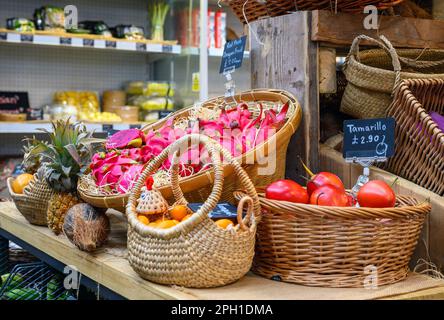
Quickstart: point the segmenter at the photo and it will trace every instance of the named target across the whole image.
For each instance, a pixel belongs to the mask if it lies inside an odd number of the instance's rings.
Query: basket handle
[[[220,198],[223,186],[223,169],[221,164],[220,153],[224,158],[229,160],[244,187],[248,190],[248,194],[253,198],[253,208],[255,213],[260,214],[260,207],[259,198],[250,179],[239,163],[232,158],[230,153],[214,142],[209,137],[198,134],[191,134],[182,137],[166,148],[144,168],[137,181],[129,197],[126,212],[129,225],[142,235],[154,235],[165,239],[172,238],[180,234],[181,229],[186,229],[190,230],[208,216],[208,213],[214,209]],[[207,200],[195,214],[185,222],[178,225],[182,228],[174,228],[164,230],[154,229],[138,223],[137,216],[135,212],[137,200],[140,196],[142,187],[146,179],[167,159],[169,154],[173,153],[173,162],[172,171],[174,174],[171,180],[173,192],[176,202],[187,203],[180,188],[178,178],[178,171],[179,161],[178,152],[181,148],[188,147],[190,141],[192,145],[198,145],[202,143],[205,145],[211,157],[212,165],[214,172],[214,181],[211,193]],[[251,216],[252,223],[255,223],[254,215]]]
[[[231,166],[233,166],[235,173],[239,178],[242,185],[245,189],[246,197],[251,199],[251,204],[248,208],[246,220],[252,223],[252,217],[248,213],[249,211],[254,212],[254,218],[260,216],[260,205],[258,196],[254,185],[248,175],[239,163],[238,161],[233,158],[230,152],[205,136],[200,136],[211,142],[210,143],[212,149],[214,149],[213,153],[222,154],[224,160],[229,162]],[[184,196],[179,184],[179,162],[180,158],[177,150],[172,159],[171,172],[171,185],[174,197],[177,204],[186,204],[188,203]],[[240,220],[238,215],[238,221],[242,220],[242,214],[243,207],[247,199],[246,199],[238,204],[238,212],[241,210]],[[244,221],[240,222],[241,228],[245,230],[242,226]],[[220,157],[217,157],[217,162],[218,160],[220,166]],[[217,200],[216,203],[212,209],[217,205]]]
[[[385,36],[381,35],[379,40],[370,37],[365,35],[360,35],[355,38],[352,43],[350,51],[345,60],[344,66],[344,70],[346,69],[349,63],[350,59],[353,55],[358,62],[359,60],[359,44],[364,40],[372,43],[377,45],[381,48],[385,50],[390,56],[392,60],[393,69],[395,73],[395,80],[393,88],[393,92],[396,87],[401,81],[401,64],[400,59],[396,50],[391,43]]]

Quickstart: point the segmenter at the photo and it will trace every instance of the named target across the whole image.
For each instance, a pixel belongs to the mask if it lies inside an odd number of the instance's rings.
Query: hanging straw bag
[[[12,186],[13,178],[11,177],[7,179],[8,190],[18,210],[26,219],[31,224],[42,226],[47,226],[47,213],[48,203],[54,191],[50,187],[44,179],[39,179],[38,175],[34,173],[34,177],[24,189],[22,194],[18,194],[13,191]]]
[[[283,178],[285,174],[286,157],[287,149],[290,139],[298,128],[302,118],[302,108],[296,99],[291,93],[279,90],[263,89],[256,89],[239,93],[232,98],[222,97],[216,97],[204,102],[199,108],[206,108],[210,110],[218,110],[222,107],[235,107],[238,101],[247,103],[251,112],[257,116],[259,112],[257,106],[260,102],[265,109],[272,109],[278,112],[278,108],[287,102],[289,106],[285,123],[273,136],[237,158],[254,184],[264,185]],[[112,208],[124,212],[129,194],[102,194],[91,175],[87,174],[80,177],[77,190],[82,200],[96,207],[105,208]],[[194,202],[204,202],[208,197],[211,191],[210,187],[213,181],[211,170],[207,169],[190,176],[180,178],[180,185],[187,198]],[[221,201],[234,201],[233,192],[240,188],[239,181],[228,166],[224,171],[224,187],[221,197]],[[172,117],[176,119],[186,118],[195,111],[195,107],[189,107],[178,111],[163,119],[142,129],[145,133],[153,129],[159,129]],[[276,169],[273,174],[267,175],[260,174],[260,170],[267,165],[258,161],[260,157],[267,157],[276,161]],[[166,185],[158,188],[166,199],[172,198],[170,185]]]
[[[417,78],[424,79],[435,78],[444,79],[444,50],[395,49],[390,42],[383,36],[378,40],[362,35],[355,38],[343,67],[344,72],[348,81],[341,103],[341,111],[356,118],[376,118],[385,117],[389,106],[393,100],[392,96],[395,88],[401,79],[408,79]],[[382,48],[359,52],[359,44],[364,40]]]
[[[128,260],[133,269],[143,278],[157,283],[199,288],[205,288],[225,285],[236,281],[245,275],[249,270],[253,259],[256,229],[256,220],[261,212],[258,197],[254,186],[246,173],[237,161],[232,158],[230,153],[207,137],[199,134],[191,134],[181,138],[167,148],[144,169],[129,197],[126,213],[128,220]],[[137,200],[140,196],[142,187],[146,179],[167,159],[169,154],[173,154],[171,171],[172,177],[172,189],[177,204],[188,204],[178,184],[178,173],[179,153],[190,141],[192,145],[204,144],[211,157],[214,174],[214,183],[210,195],[202,205],[200,209],[188,219],[169,229],[158,229],[147,226],[138,221],[136,212]],[[220,153],[224,160],[229,162],[243,187],[246,191],[247,196],[242,198],[238,206],[238,225],[231,230],[219,228],[208,216],[218,203],[223,189],[223,169],[221,164]],[[245,203],[249,204],[246,216],[242,220],[242,210]]]
[[[388,115],[395,118],[397,124],[396,129],[396,152],[383,167],[388,170],[444,197],[444,133],[428,114],[433,111],[444,115],[444,79],[410,79],[401,82],[396,91],[393,102],[389,108]]]
[[[256,252],[252,268],[253,272],[269,279],[294,283],[302,285],[328,287],[365,287],[366,281],[371,285],[381,286],[396,282],[406,278],[409,272],[408,264],[416,245],[425,219],[431,209],[430,203],[420,203],[412,197],[398,196],[395,208],[333,207],[302,204],[266,199],[262,188],[258,188],[262,214],[262,218],[257,230]],[[241,199],[245,194],[241,192],[235,192],[236,198]]]

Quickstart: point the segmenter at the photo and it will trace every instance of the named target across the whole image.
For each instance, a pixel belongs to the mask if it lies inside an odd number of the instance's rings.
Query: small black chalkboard
[[[212,219],[236,219],[237,217],[237,207],[227,202],[221,202],[216,205],[216,207],[207,215]],[[188,206],[193,212],[196,212],[202,205],[202,203],[189,203]]]
[[[25,113],[30,106],[29,101],[28,92],[16,92],[4,91],[0,91],[0,110],[12,112]]]
[[[119,131],[114,129],[113,124],[102,124],[102,131],[107,133],[107,135],[108,137]]]
[[[392,156],[394,153],[395,143],[394,139],[395,131],[395,118],[380,118],[378,119],[350,120],[344,121],[343,128],[344,132],[343,155],[346,160],[370,160],[372,159],[380,161]]]
[[[241,38],[227,42],[225,45],[223,54],[221,62],[219,74],[220,73],[222,74],[228,72],[241,67],[243,59],[246,42],[246,36],[241,37]]]
[[[163,45],[162,48],[162,52],[166,53],[170,53],[174,50],[173,49],[172,45]]]
[[[116,48],[116,41],[114,41],[106,40],[105,45],[106,48]]]
[[[83,46],[86,47],[94,47],[94,39],[83,39]]]
[[[7,33],[3,32],[0,32],[0,40],[7,40]]]
[[[171,110],[160,110],[159,113],[159,119],[165,118],[166,117],[170,115],[173,111]]]
[[[21,42],[33,42],[33,35],[26,34],[22,34],[20,37]]]
[[[136,43],[136,51],[146,51],[146,44],[144,43],[138,43],[140,42]]]
[[[63,45],[71,45],[72,41],[72,38],[64,37],[60,37],[60,44]]]
[[[141,129],[141,124],[130,124],[129,127],[131,129]]]

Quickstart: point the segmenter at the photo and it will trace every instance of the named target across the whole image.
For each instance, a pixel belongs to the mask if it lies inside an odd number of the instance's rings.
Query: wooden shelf
[[[389,286],[383,286],[373,290],[363,289],[326,288],[310,287],[269,280],[250,273],[240,280],[232,284],[223,287],[208,289],[191,289],[180,287],[159,285],[142,279],[131,267],[125,257],[127,249],[126,243],[127,233],[126,221],[122,214],[112,210],[107,211],[111,221],[111,233],[106,246],[91,254],[79,250],[62,235],[56,236],[46,227],[41,227],[30,225],[17,210],[12,202],[0,203],[0,234],[6,237],[10,236],[15,237],[38,251],[49,260],[56,261],[65,265],[74,265],[82,274],[108,288],[118,294],[129,299],[179,299],[204,300],[208,299],[223,300],[260,300],[281,299],[285,300],[310,299],[324,299],[328,300],[343,299],[435,299],[444,297],[444,281],[413,273],[405,280]]]
[[[200,51],[198,47],[183,47],[182,50],[182,54],[185,55],[193,55],[198,56]],[[211,57],[222,57],[224,49],[222,48],[208,48],[208,56]],[[244,54],[244,58],[249,58],[250,55],[249,51],[245,51]]]
[[[347,46],[351,45],[355,37],[362,34],[368,35],[373,38],[377,38],[378,34],[386,36],[392,43],[395,47],[418,48],[444,49],[444,20],[436,20],[409,18],[394,16],[379,16],[379,30],[368,30],[363,27],[363,23],[365,15],[341,13],[335,14],[329,11],[313,11],[312,18],[312,33],[311,40],[321,42],[331,46]],[[363,45],[374,45],[367,43],[363,42]]]
[[[176,44],[176,41],[166,41],[162,43],[157,43],[150,40],[131,40],[112,38],[107,38],[95,35],[83,35],[67,33],[53,33],[42,31],[37,31],[34,33],[21,33],[5,29],[0,29],[0,42],[18,44],[45,45],[57,47],[70,47],[107,50],[128,51],[133,52],[159,54],[181,54],[181,46]]]
[[[52,129],[50,121],[27,121],[25,122],[0,122],[0,133],[38,133],[40,128],[45,129],[51,131]],[[103,132],[107,132],[111,130],[123,130],[131,128],[141,128],[148,123],[141,122],[131,123],[113,122],[93,123],[84,123],[89,131],[94,131],[98,133]]]

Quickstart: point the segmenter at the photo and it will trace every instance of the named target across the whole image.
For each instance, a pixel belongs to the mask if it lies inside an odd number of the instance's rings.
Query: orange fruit
[[[14,179],[11,186],[12,186],[12,188],[15,193],[22,194],[23,192],[23,190],[29,183],[33,178],[33,175],[28,173],[25,173],[21,174]]]
[[[193,214],[188,214],[182,218],[181,221],[181,222],[185,221],[191,217],[192,215]]]
[[[225,229],[230,225],[234,225],[234,224],[231,220],[227,219],[218,219],[220,220],[216,220],[215,222],[218,227]]]
[[[179,222],[176,220],[165,220],[160,223],[159,223],[157,227],[163,229],[171,228],[172,227],[178,224]]]
[[[157,222],[152,222],[147,225],[154,228],[157,228],[159,223]]]
[[[147,217],[143,215],[138,215],[138,217],[137,217],[139,221],[145,225],[148,225],[150,223],[148,217]]]
[[[176,205],[171,209],[170,210],[170,216],[174,219],[178,221],[181,221],[188,213],[187,206],[185,205]]]

